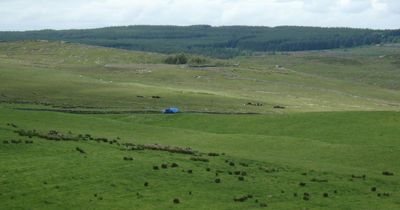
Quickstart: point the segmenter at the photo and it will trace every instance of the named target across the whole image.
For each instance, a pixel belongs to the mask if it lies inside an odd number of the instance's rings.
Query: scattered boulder
[[[206,158],[198,157],[191,157],[190,160],[195,161],[205,162],[209,162],[210,161]]]
[[[82,149],[80,147],[76,147],[77,152],[78,151],[82,154],[86,154],[86,152]]]
[[[350,176],[354,179],[364,179],[365,180],[366,179],[366,175],[365,174],[363,175],[352,175]]]
[[[216,180],[215,178],[215,183],[221,183],[221,179],[217,178]]]
[[[207,156],[215,156],[213,157],[218,156],[220,156],[218,155],[220,154],[211,152],[207,154],[209,155]]]
[[[174,198],[173,201],[174,204],[179,204],[180,203],[180,199],[176,198]]]
[[[328,182],[328,180],[326,179],[322,179],[314,178],[309,181],[314,182]]]
[[[236,202],[244,202],[250,198],[249,195],[244,195],[246,196],[235,197],[233,200]]]
[[[133,159],[132,157],[124,157],[123,160],[130,161],[134,160]]]
[[[272,108],[276,109],[285,109],[285,107],[283,106],[277,105]]]
[[[385,171],[381,173],[383,174],[382,175],[388,176],[392,176],[395,174],[393,172]]]

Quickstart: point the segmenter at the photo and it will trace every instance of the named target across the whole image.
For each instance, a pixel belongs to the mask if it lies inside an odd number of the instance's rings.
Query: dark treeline
[[[47,30],[20,32],[0,32],[0,41],[33,40],[43,39],[46,40],[60,40],[94,45],[134,50],[149,51],[165,53],[171,53],[184,52],[200,54],[219,57],[230,57],[246,53],[259,51],[263,52],[316,50],[340,48],[345,48],[389,42],[400,42],[400,30],[379,30],[340,28],[303,27],[291,26],[269,27],[234,26],[214,27],[206,25],[198,25],[185,27],[175,26],[134,26],[112,27],[94,29],[72,30]]]

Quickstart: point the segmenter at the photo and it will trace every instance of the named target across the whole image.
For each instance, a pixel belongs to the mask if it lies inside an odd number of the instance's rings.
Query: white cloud
[[[366,28],[400,28],[400,0],[394,0],[70,0],[66,1],[54,0],[0,0],[0,30],[25,30],[49,28],[59,29],[74,28],[86,28],[101,27],[113,25],[135,25],[139,24],[178,25],[208,24],[215,25],[263,25],[267,26],[288,25],[333,26],[359,27]]]

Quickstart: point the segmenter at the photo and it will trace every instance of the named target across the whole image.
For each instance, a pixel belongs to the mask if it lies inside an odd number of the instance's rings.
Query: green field
[[[400,48],[397,44],[325,51],[267,54],[223,60],[207,58],[213,65],[202,67],[186,65],[168,65],[163,63],[167,55],[127,51],[59,42],[36,41],[0,42],[0,209],[270,209],[400,209],[400,203],[400,84]],[[169,106],[178,106],[183,112],[175,115],[164,115],[159,112]]]

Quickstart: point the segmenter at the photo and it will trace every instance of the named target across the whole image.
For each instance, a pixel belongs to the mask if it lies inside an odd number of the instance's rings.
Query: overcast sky
[[[400,28],[400,0],[0,0],[0,30],[64,29],[77,28],[90,28],[123,25],[141,25],[145,24],[158,25],[185,25],[206,24],[218,26],[223,25],[258,25],[267,26],[290,25],[317,26],[332,26],[387,29]]]

